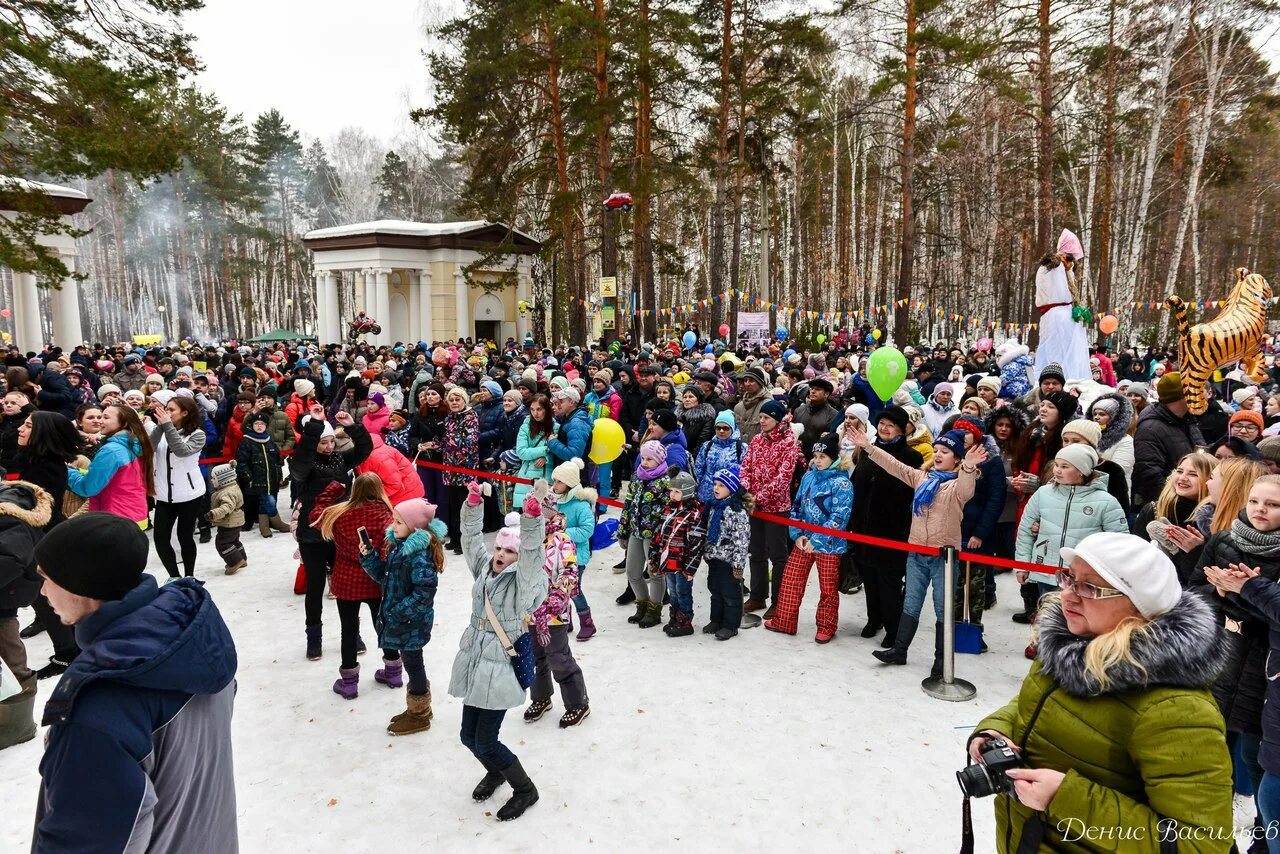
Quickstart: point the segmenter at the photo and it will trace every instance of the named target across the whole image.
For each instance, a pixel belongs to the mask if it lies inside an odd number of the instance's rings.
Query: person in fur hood
[[[1040,611],[1040,640],[1036,658],[1015,699],[979,723],[968,742],[972,762],[993,737],[1017,747],[1024,764],[1007,772],[1014,789],[994,797],[997,851],[1035,850],[1115,851],[1115,839],[1135,840],[1131,850],[1156,850],[1164,838],[1176,839],[1178,851],[1223,852],[1233,849],[1232,768],[1221,714],[1209,688],[1225,657],[1225,641],[1213,611],[1198,594],[1181,590],[1173,564],[1156,546],[1130,534],[1103,532],[1086,537],[1074,548],[1062,548],[1061,593],[1047,598]],[[1099,840],[1086,834],[1087,828],[1105,828],[1116,834]]]
[[[996,359],[1000,374],[1001,385],[999,396],[1004,399],[1014,399],[1027,394],[1031,388],[1031,370],[1033,363],[1028,347],[1014,339],[1008,339],[996,349]]]
[[[1131,483],[1135,458],[1133,439],[1129,432],[1135,417],[1133,405],[1125,393],[1112,392],[1097,397],[1086,408],[1086,418],[1098,424],[1102,429],[1102,434],[1097,446],[1101,460],[1115,462],[1124,473],[1127,483]]]

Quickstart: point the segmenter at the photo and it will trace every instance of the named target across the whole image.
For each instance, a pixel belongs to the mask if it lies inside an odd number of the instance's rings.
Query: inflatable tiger
[[[1197,415],[1202,414],[1208,409],[1203,389],[1217,368],[1241,360],[1243,369],[1254,382],[1262,383],[1269,378],[1263,366],[1261,342],[1266,330],[1268,304],[1273,292],[1265,278],[1242,267],[1237,269],[1237,282],[1230,293],[1220,314],[1210,321],[1189,325],[1184,301],[1176,295],[1167,298],[1166,306],[1174,309],[1179,337],[1179,368],[1181,372],[1183,392],[1190,411]]]

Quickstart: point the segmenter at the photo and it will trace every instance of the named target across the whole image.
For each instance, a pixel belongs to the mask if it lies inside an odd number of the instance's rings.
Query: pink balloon
[[[3,309],[0,309],[0,317],[8,319],[11,315],[11,310],[7,308]]]
[[[992,347],[992,339],[985,337],[980,339],[976,342],[976,346],[979,351],[989,352]]]
[[[730,331],[730,326],[726,323],[722,323],[719,327],[719,335],[723,337],[728,335]]]

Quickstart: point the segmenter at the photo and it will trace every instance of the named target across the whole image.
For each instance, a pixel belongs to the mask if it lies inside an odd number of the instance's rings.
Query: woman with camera
[[[1136,850],[1159,850],[1165,840],[1177,842],[1177,851],[1229,851],[1232,845],[1232,776],[1222,717],[1209,687],[1226,653],[1216,618],[1201,597],[1181,589],[1172,561],[1154,545],[1129,534],[1101,531],[1062,551],[1064,566],[1056,578],[1062,591],[1042,601],[1038,655],[1016,699],[981,722],[969,740],[970,759],[987,767],[962,771],[962,787],[968,796],[999,793],[995,803],[998,850],[1117,850],[1116,839],[1134,841]],[[994,739],[1005,741],[1019,758],[1006,772],[991,762],[1000,758]]]

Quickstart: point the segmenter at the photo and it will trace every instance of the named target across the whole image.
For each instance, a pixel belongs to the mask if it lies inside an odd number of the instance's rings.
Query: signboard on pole
[[[741,312],[737,312],[737,344],[749,347],[766,346],[772,341],[772,335],[769,326],[769,312]]]
[[[611,305],[602,307],[601,312],[602,329],[611,330],[615,328],[615,308]]]
[[[617,281],[616,276],[603,276],[599,278],[600,296],[603,298],[613,298],[617,296]]]

